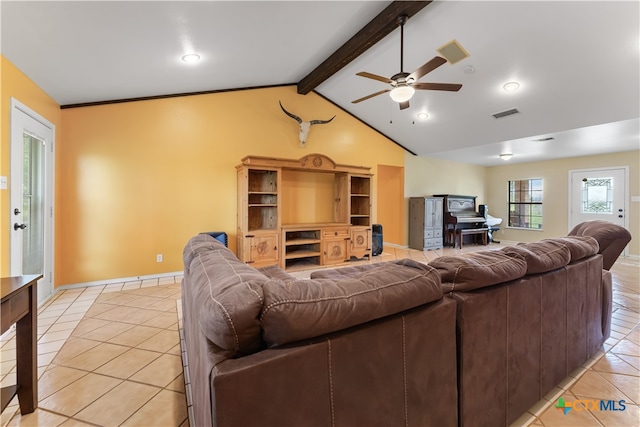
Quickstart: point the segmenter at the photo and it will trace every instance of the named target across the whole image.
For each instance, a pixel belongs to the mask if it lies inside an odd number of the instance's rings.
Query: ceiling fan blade
[[[447,62],[444,58],[437,56],[432,59],[417,69],[408,76],[408,79],[414,78],[413,79],[415,82],[425,75],[430,72]]]
[[[356,73],[356,75],[376,80],[387,83],[392,83],[392,81],[388,78],[374,74],[366,72],[358,72],[360,73]]]
[[[372,94],[366,96],[362,98],[353,101],[351,102],[355,104],[366,100],[379,95],[390,91],[390,89],[385,89]]]
[[[439,83],[415,83],[411,85],[414,89],[423,90],[430,90],[451,91],[459,91],[462,86],[461,84]]]
[[[399,106],[400,110],[405,110],[403,109],[409,108],[410,104],[409,101],[407,101],[399,103]]]

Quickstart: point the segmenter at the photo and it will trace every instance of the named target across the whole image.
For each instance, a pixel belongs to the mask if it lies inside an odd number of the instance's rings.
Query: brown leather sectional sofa
[[[313,272],[310,280],[298,280],[274,266],[256,270],[239,261],[225,246],[206,234],[193,237],[184,248],[183,324],[193,420],[195,426],[492,426],[509,425],[595,352],[609,335],[612,295],[610,273],[603,268],[603,255],[613,245],[622,250],[631,238],[627,231],[608,222],[583,228],[570,236],[454,257],[440,257],[427,266],[409,259]]]

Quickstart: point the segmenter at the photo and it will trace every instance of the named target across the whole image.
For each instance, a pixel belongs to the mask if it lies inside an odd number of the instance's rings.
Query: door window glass
[[[23,194],[22,220],[27,226],[23,231],[23,251],[22,274],[42,274],[44,267],[44,214],[44,141],[25,133],[23,137],[23,180],[22,184]]]
[[[587,214],[592,213],[612,213],[613,191],[613,177],[607,177],[605,178],[583,178],[582,183],[582,212]]]

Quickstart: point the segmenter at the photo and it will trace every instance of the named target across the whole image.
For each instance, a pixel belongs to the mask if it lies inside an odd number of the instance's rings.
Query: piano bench
[[[482,241],[483,245],[488,245],[488,233],[489,229],[485,227],[486,228],[480,228],[458,229],[456,231],[458,240],[460,243],[460,249],[462,249],[463,243],[463,235],[476,235],[480,234],[482,237]],[[454,241],[454,249],[455,247],[455,239]]]

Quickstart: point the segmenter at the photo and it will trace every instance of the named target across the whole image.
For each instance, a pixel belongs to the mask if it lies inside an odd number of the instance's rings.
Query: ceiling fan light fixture
[[[408,85],[404,84],[400,84],[391,90],[389,94],[392,100],[398,103],[406,102],[406,101],[410,100],[414,93],[415,93],[415,89]]]
[[[509,153],[502,153],[501,155],[500,153],[500,158],[505,161],[506,161],[510,160],[513,156],[513,154]]]

